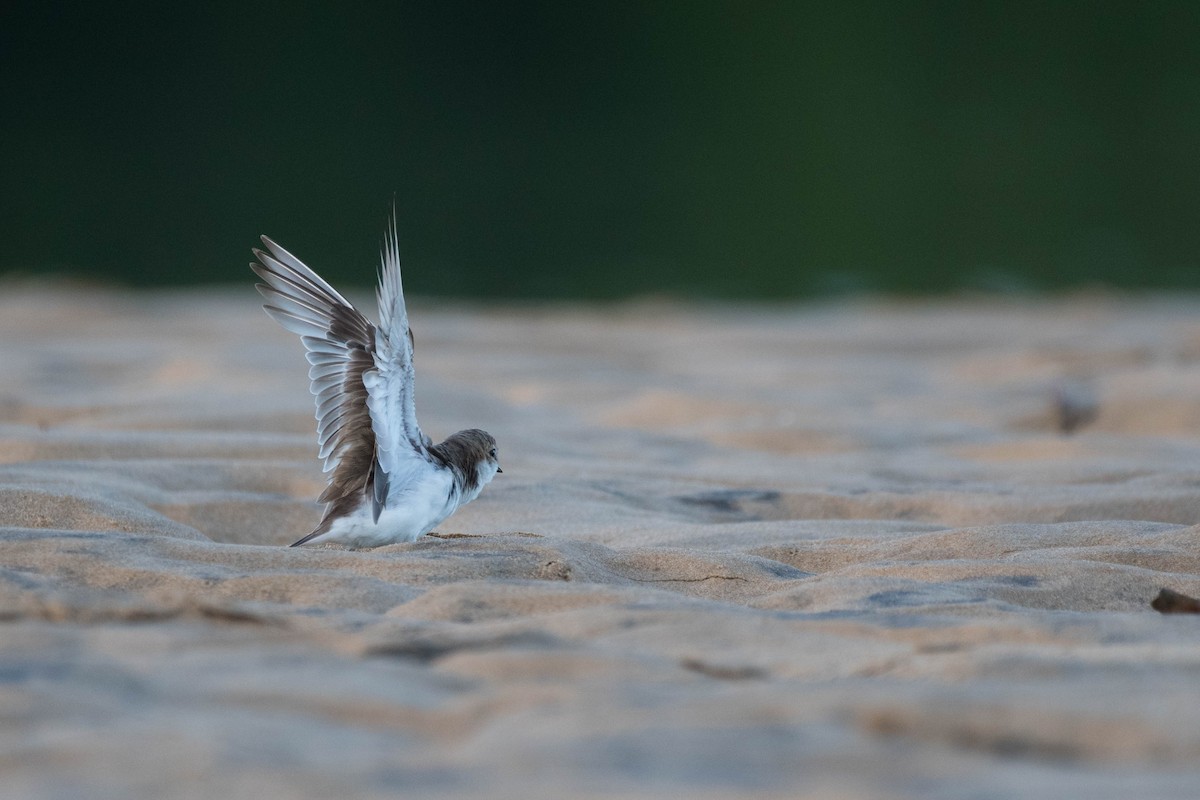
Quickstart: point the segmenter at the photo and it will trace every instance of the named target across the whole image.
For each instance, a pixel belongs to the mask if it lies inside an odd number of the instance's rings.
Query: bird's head
[[[437,456],[445,463],[464,476],[467,490],[476,493],[497,474],[502,472],[498,459],[497,445],[494,437],[484,431],[477,429],[468,429],[453,434],[440,444],[432,448]]]

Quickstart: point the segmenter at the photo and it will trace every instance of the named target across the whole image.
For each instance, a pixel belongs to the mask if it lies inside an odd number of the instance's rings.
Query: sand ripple
[[[362,551],[284,548],[314,524],[320,479],[300,348],[258,312],[252,293],[145,294],[14,291],[0,300],[4,386],[0,391],[0,754],[7,797],[337,797],[1187,797],[1200,785],[1200,617],[1158,615],[1148,604],[1162,586],[1200,596],[1200,303],[1092,298],[1060,303],[857,305],[797,311],[655,307],[508,311],[418,307],[419,409],[431,435],[479,424],[499,439],[506,473],[442,531],[460,535]],[[1063,398],[1094,405],[1062,434]]]

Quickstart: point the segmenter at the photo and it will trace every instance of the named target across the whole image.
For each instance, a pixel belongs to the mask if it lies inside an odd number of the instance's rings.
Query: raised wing
[[[364,374],[363,379],[368,395],[367,400],[374,429],[378,470],[385,475],[385,482],[376,477],[375,491],[386,496],[387,481],[403,481],[406,475],[421,463],[434,461],[429,453],[430,441],[420,430],[415,413],[413,353],[413,340],[409,327],[401,279],[400,260],[394,208],[391,223],[381,251],[381,270],[377,292],[380,320],[380,325],[376,332],[374,355],[375,370]]]
[[[332,475],[318,502],[328,503],[321,526],[312,535],[323,532],[327,521],[358,506],[364,492],[374,490],[380,479],[375,473],[376,441],[363,376],[375,370],[376,329],[351,303],[293,255],[264,235],[262,240],[268,252],[253,249],[258,262],[249,266],[264,282],[256,286],[268,303],[263,306],[267,313],[286,329],[301,337],[309,364],[310,389],[314,397],[318,427],[319,456],[324,459],[324,471]]]

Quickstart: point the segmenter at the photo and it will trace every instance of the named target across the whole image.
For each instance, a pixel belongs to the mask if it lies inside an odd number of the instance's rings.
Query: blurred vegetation
[[[848,291],[1022,290],[1105,284],[1124,287],[1200,287],[1200,4],[1192,2],[789,2],[627,2],[399,2],[367,11],[352,4],[185,4],[17,3],[0,12],[0,176],[0,271],[37,275],[58,271],[142,285],[248,281],[249,247],[266,232],[336,282],[370,284],[390,201],[396,197],[410,293],[514,297],[608,297],[650,292],[721,297],[787,297]]]

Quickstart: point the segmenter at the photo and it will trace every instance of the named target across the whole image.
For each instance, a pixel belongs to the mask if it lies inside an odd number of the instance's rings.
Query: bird
[[[251,248],[256,260],[249,265],[262,282],[256,284],[267,314],[284,328],[300,337],[310,366],[308,372],[316,409],[319,454],[329,481],[317,501],[326,505],[317,528],[291,545],[335,543],[357,549],[418,540],[475,497],[501,470],[495,437],[480,429],[460,430],[436,445],[420,430],[415,413],[413,343],[403,292],[395,206],[382,245],[377,291],[379,325],[375,325],[329,283],[266,235],[261,237],[263,249]]]

